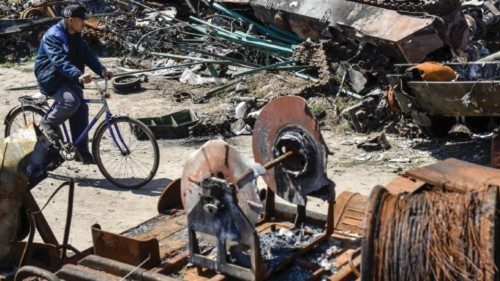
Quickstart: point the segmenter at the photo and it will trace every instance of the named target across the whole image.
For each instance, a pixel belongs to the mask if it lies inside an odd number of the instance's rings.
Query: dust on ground
[[[143,188],[136,190],[123,190],[115,187],[103,178],[96,166],[84,166],[76,162],[66,162],[31,191],[39,204],[43,204],[61,182],[72,178],[76,179],[77,187],[75,193],[74,212],[69,243],[82,250],[92,245],[90,226],[98,222],[104,230],[119,233],[133,227],[157,214],[156,205],[159,196],[164,188],[174,179],[180,177],[184,160],[207,140],[220,137],[238,148],[245,156],[252,158],[251,136],[247,135],[243,136],[229,137],[225,134],[176,140],[159,140],[160,152],[160,167],[154,180]],[[345,190],[368,195],[374,186],[387,184],[399,174],[412,168],[428,164],[451,157],[485,165],[489,163],[489,140],[474,139],[458,130],[444,140],[409,139],[395,135],[388,135],[387,138],[392,147],[386,151],[366,152],[356,146],[370,136],[353,133],[348,126],[335,116],[335,110],[325,97],[315,97],[308,100],[313,113],[321,118],[320,124],[325,141],[332,154],[328,157],[327,174],[336,184],[337,194]],[[174,94],[186,90],[196,98],[221,85],[202,86],[193,86],[179,83],[175,80],[151,76],[149,83],[143,83],[143,91],[134,94],[122,95],[112,93],[109,102],[112,112],[116,114],[126,114],[132,117],[148,117],[159,116],[183,109],[192,109],[206,122],[225,122],[228,110],[234,107],[233,99],[242,95],[254,98],[271,98],[275,96],[290,94],[293,90],[307,85],[308,81],[295,77],[291,78],[287,73],[261,73],[241,82],[247,87],[247,91],[236,93],[232,90],[218,91],[207,103],[195,104],[190,99],[180,102],[176,101]],[[0,66],[0,91],[3,98],[0,102],[0,118],[4,118],[10,109],[18,104],[17,98],[23,95],[36,94],[37,90],[7,91],[8,87],[32,85],[36,82],[33,73],[33,61],[19,65],[11,66]],[[54,197],[43,212],[58,238],[62,240],[67,200],[67,194],[63,191]],[[85,92],[87,97],[98,97],[91,85]],[[118,59],[103,59],[107,66],[118,65]],[[91,103],[90,110],[91,117],[97,112],[99,106]]]

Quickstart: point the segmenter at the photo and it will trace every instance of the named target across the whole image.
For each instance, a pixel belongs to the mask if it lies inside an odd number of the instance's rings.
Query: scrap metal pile
[[[401,74],[401,63],[410,67],[422,62],[435,61],[441,63],[468,63],[480,60],[498,60],[500,36],[500,0],[463,1],[455,0],[417,1],[302,1],[232,0],[228,1],[180,0],[165,2],[134,0],[87,0],[82,2],[94,16],[87,23],[84,35],[97,53],[107,55],[125,55],[123,66],[146,69],[157,69],[156,73],[193,85],[220,83],[224,84],[195,98],[193,102],[205,102],[221,91],[236,87],[242,78],[264,71],[283,71],[312,82],[278,95],[289,94],[305,97],[324,97],[332,104],[329,98],[344,95],[361,101],[343,111],[339,116],[347,120],[356,132],[367,132],[383,128],[392,129],[395,120],[413,118],[424,133],[431,135],[428,122],[422,123],[420,118],[404,109],[413,104],[406,99],[401,99],[399,83],[405,84],[409,79],[427,81],[418,75],[400,80],[388,79],[389,74]],[[5,60],[18,61],[34,51],[42,31],[57,18],[62,2],[55,0],[41,3],[31,2],[2,5],[3,14],[10,19],[0,20],[0,55]],[[234,133],[248,132],[247,126],[253,123],[240,121],[232,124],[207,124],[202,130],[218,133],[230,130]],[[448,82],[456,85],[455,80],[470,80],[470,86],[479,80],[498,82],[498,74],[485,77],[457,72],[459,76]],[[425,114],[433,116],[438,112],[426,110]],[[195,133],[201,130],[195,126],[191,131]],[[454,116],[465,116],[456,111]]]

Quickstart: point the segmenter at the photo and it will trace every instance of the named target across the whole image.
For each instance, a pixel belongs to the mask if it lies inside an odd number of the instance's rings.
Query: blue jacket
[[[105,68],[99,61],[90,49],[87,43],[83,40],[79,34],[71,35],[68,31],[63,19],[47,31],[44,35],[41,41],[35,63],[35,74],[40,88],[43,93],[52,96],[63,83],[79,84],[78,79],[84,72],[85,64],[97,74],[101,75]]]

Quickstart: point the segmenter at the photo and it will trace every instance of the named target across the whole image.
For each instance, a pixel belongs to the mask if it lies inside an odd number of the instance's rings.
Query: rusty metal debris
[[[254,156],[257,162],[263,164],[292,150],[295,154],[280,165],[268,171],[264,178],[270,189],[278,195],[292,203],[305,206],[307,200],[306,195],[316,192],[323,192],[326,200],[333,198],[333,186],[324,173],[328,150],[324,142],[317,123],[310,112],[305,100],[299,97],[288,96],[275,99],[268,103],[261,112],[255,124],[253,139]]]
[[[441,67],[447,71],[434,70],[434,74],[425,75],[413,65],[396,65],[396,73],[388,76],[391,91],[397,102],[399,110],[404,114],[411,117],[424,133],[431,137],[445,137],[457,122],[455,118],[460,117],[461,121],[473,132],[489,129],[490,123],[495,124],[494,118],[500,114],[498,96],[500,92],[500,62],[471,62],[469,63],[447,63]],[[496,154],[494,141],[492,147],[492,160]],[[434,78],[429,78],[429,75],[434,75]]]
[[[498,260],[495,256],[498,251],[498,200],[500,176],[497,170],[467,163],[459,160],[450,159],[431,165],[411,170],[384,187],[378,185],[371,193],[368,205],[367,223],[362,251],[362,280],[399,280],[411,278],[413,280],[496,280]]]

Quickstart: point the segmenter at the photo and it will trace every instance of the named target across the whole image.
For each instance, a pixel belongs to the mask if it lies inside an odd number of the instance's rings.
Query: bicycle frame
[[[105,96],[107,89],[109,80],[105,79],[105,85],[104,90],[100,88],[96,80],[94,79],[95,84],[100,94],[100,99],[82,99],[81,103],[82,102],[89,104],[101,104],[103,105],[99,111],[89,123],[83,132],[82,132],[73,145],[77,147],[82,143],[90,131],[101,117],[101,116],[105,114],[105,120],[107,128],[108,128],[113,141],[120,151],[121,155],[129,155],[130,151],[123,139],[119,129],[117,125],[111,126],[111,119],[114,117],[110,110]],[[63,123],[62,125],[65,139],[67,143],[71,143],[71,139],[65,124]],[[55,104],[54,103],[48,111],[52,110]],[[117,141],[117,137],[121,144]]]

